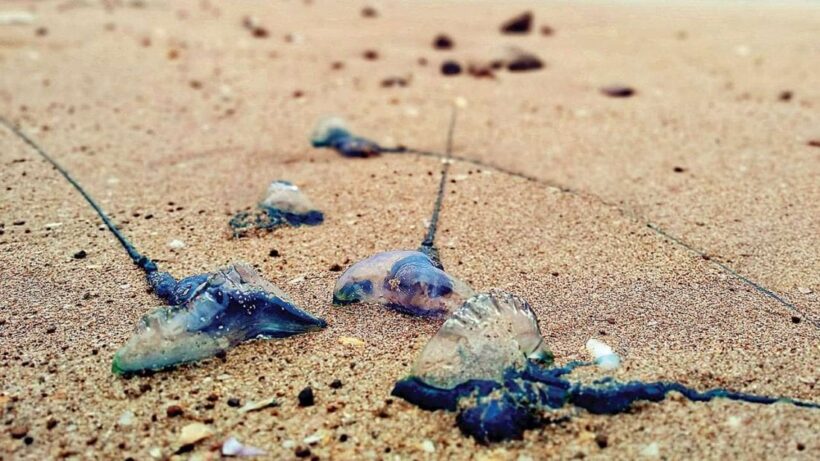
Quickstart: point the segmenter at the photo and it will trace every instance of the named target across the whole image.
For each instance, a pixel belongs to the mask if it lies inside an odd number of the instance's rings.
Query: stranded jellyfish
[[[335,150],[342,155],[348,157],[372,157],[386,151],[395,150],[383,148],[378,144],[368,139],[356,136],[351,133],[342,119],[337,117],[327,117],[319,121],[314,130],[311,136],[311,143],[313,147],[330,148]]]
[[[321,224],[324,219],[323,213],[317,209],[310,200],[299,188],[289,181],[278,180],[272,182],[268,188],[264,199],[257,205],[257,209],[251,212],[245,211],[236,214],[229,223],[233,230],[235,236],[240,236],[253,229],[264,230],[271,230],[284,225],[296,227],[303,225],[308,225],[312,226]]]
[[[526,430],[538,427],[563,415],[557,411],[567,407],[578,407],[595,414],[613,414],[627,411],[635,401],[660,402],[671,392],[677,392],[691,401],[704,402],[720,398],[760,404],[785,403],[807,408],[820,408],[820,404],[791,399],[756,395],[722,389],[699,391],[676,382],[620,382],[606,376],[589,384],[571,381],[568,377],[574,369],[591,363],[573,362],[561,367],[552,365],[552,357],[541,336],[534,312],[526,302],[509,293],[476,294],[457,309],[425,347],[416,361],[409,376],[397,382],[392,393],[426,410],[447,410],[457,413],[456,422],[461,431],[482,443],[521,438]],[[597,344],[593,353],[600,366],[602,356],[611,364],[613,353]]]
[[[458,306],[472,294],[472,289],[459,280],[451,276],[435,265],[430,257],[420,251],[390,251],[377,254],[354,264],[341,275],[336,284],[333,295],[334,304],[341,305],[362,302],[377,302],[408,314],[424,316],[435,315],[454,310]]]
[[[159,308],[143,317],[135,333],[115,355],[113,369],[116,374],[160,369],[182,363],[204,359],[225,351],[242,342],[258,338],[279,338],[320,329],[326,326],[325,322],[297,308],[287,295],[262,277],[249,264],[239,263],[206,275],[204,279],[180,288],[180,293],[174,295],[173,300],[180,303]]]
[[[167,272],[160,272],[155,262],[140,253],[120,231],[98,204],[68,172],[27,135],[1,117],[0,122],[11,130],[54,167],[83,197],[97,213],[106,226],[118,240],[134,263],[145,272],[149,287],[168,304],[152,312],[141,320],[136,333],[116,354],[112,368],[115,373],[127,373],[161,369],[214,356],[244,341],[256,338],[279,338],[326,327],[325,321],[298,309],[285,294],[263,278],[250,265],[239,263],[212,273],[194,275],[178,280]],[[286,185],[281,183],[277,188],[281,191]],[[275,206],[277,202],[273,200],[270,206]]]

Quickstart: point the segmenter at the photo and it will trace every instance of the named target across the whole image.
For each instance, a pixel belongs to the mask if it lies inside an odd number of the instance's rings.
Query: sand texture
[[[559,363],[587,357],[582,345],[593,335],[612,345],[624,358],[616,379],[676,380],[700,389],[716,387],[820,401],[820,151],[820,100],[820,5],[811,2],[583,3],[510,2],[158,1],[10,1],[0,2],[0,11],[29,11],[30,24],[0,24],[0,112],[55,156],[93,194],[138,248],[179,278],[244,259],[330,326],[318,333],[242,345],[220,358],[147,377],[119,378],[110,373],[112,353],[127,340],[140,317],[160,304],[137,269],[91,209],[54,169],[4,126],[0,135],[0,459],[218,459],[216,448],[228,435],[268,451],[268,459],[820,459],[820,411],[719,401],[695,404],[676,397],[613,417],[577,413],[570,421],[527,432],[523,440],[483,446],[460,434],[451,413],[423,411],[389,394],[442,321],[408,317],[374,305],[334,307],[329,300],[339,269],[379,251],[418,247],[438,188],[439,159],[410,154],[351,160],[310,146],[307,137],[321,115],[340,114],[361,134],[383,143],[443,152],[453,99],[466,99],[455,126],[453,154],[499,168],[456,160],[451,170],[437,238],[446,269],[481,292],[497,286],[529,300]],[[274,178],[296,182],[327,215],[320,227],[284,228],[256,237],[231,239],[227,223],[234,212],[254,205]],[[501,58],[510,45],[537,54],[547,65],[539,70],[477,78],[466,73],[467,65]],[[202,421],[216,435],[175,456],[181,428]],[[501,22],[527,9],[536,15],[529,35],[501,35]],[[242,415],[228,400],[255,401],[275,396],[281,405]],[[632,98],[605,97],[598,89],[617,84],[635,88]],[[315,391],[316,405],[299,408],[296,394],[308,385]],[[466,69],[457,76],[442,76],[440,65],[451,58]],[[437,33],[447,33],[456,44],[448,51],[431,46]],[[364,6],[375,7],[376,17],[362,16]],[[176,238],[186,244],[180,250],[167,245]],[[385,87],[391,77],[406,82]]]

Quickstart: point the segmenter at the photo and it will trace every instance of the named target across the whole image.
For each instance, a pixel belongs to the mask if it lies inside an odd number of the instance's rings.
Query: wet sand
[[[329,303],[338,265],[344,267],[377,251],[415,248],[422,238],[438,184],[439,160],[408,155],[351,160],[308,146],[309,131],[320,115],[342,114],[357,132],[381,142],[443,151],[451,102],[457,96],[468,100],[455,127],[454,154],[532,176],[532,181],[459,160],[452,167],[438,239],[445,268],[477,289],[503,288],[529,299],[559,362],[587,358],[582,346],[592,335],[612,345],[624,358],[616,379],[676,380],[701,389],[715,387],[820,401],[820,322],[819,149],[809,142],[820,137],[820,92],[816,37],[820,8],[810,3],[672,6],[649,3],[536,4],[500,2],[378,2],[376,18],[361,17],[365,3],[243,2],[69,2],[4,2],[0,11],[29,10],[36,16],[29,25],[0,25],[0,112],[37,140],[85,185],[139,248],[179,278],[240,260],[249,261],[305,309],[326,319],[330,328],[315,334],[244,344],[218,359],[147,377],[123,379],[110,374],[111,357],[143,315],[158,305],[139,272],[80,196],[45,162],[8,130],[0,128],[0,384],[0,458],[163,459],[173,455],[181,428],[192,421],[206,422],[217,434],[179,457],[219,457],[211,448],[229,435],[268,451],[270,459],[347,459],[744,458],[816,459],[820,412],[782,405],[760,406],[731,402],[693,403],[673,398],[612,417],[579,413],[570,421],[527,432],[523,440],[484,447],[461,435],[451,413],[425,412],[389,395],[393,382],[403,376],[441,321],[412,318],[371,305],[334,307]],[[296,182],[327,215],[324,225],[232,240],[226,222],[235,211],[254,205],[274,178]],[[440,75],[441,61],[495,60],[510,44],[538,54],[547,67],[524,73],[497,72],[494,79]],[[535,12],[535,30],[524,36],[501,35],[500,23],[527,8]],[[252,401],[277,396],[281,406],[242,415],[227,400]],[[626,84],[637,90],[631,98],[606,98],[600,86]],[[449,52],[432,49],[437,33],[447,33],[456,44]],[[296,394],[310,384],[317,404],[299,408]],[[727,272],[728,267],[779,296],[776,300]],[[268,33],[260,38],[241,24],[247,15]],[[381,81],[393,77],[407,78],[408,86],[384,88]],[[648,222],[682,241],[677,243],[646,226]],[[126,411],[135,414],[131,425],[118,424]],[[363,347],[343,343],[345,336],[364,340]],[[182,416],[167,416],[170,405],[182,406]],[[183,249],[168,248],[172,238],[186,242]],[[377,50],[378,60],[363,59],[365,50]],[[556,32],[547,37],[538,30],[547,23]]]

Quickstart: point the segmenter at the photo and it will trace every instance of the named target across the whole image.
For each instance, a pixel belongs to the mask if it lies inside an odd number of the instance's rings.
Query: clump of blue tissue
[[[384,148],[375,142],[352,134],[342,119],[337,117],[329,117],[320,120],[315,128],[311,138],[312,147],[330,148],[335,150],[342,155],[348,157],[372,157],[384,152],[396,150]]]
[[[314,226],[320,224],[325,220],[322,212],[318,210],[310,200],[299,188],[289,181],[278,180],[272,182],[268,188],[265,197],[258,205],[256,210],[252,212],[239,212],[229,222],[235,236],[241,236],[253,230],[271,230],[286,225],[296,227],[304,225]]]
[[[156,294],[164,299],[169,305],[159,308],[143,317],[134,335],[115,354],[112,371],[118,375],[165,369],[180,364],[202,360],[224,352],[240,343],[257,338],[280,338],[325,328],[326,322],[296,307],[287,295],[262,277],[248,264],[238,263],[209,274],[199,274],[176,281],[169,273],[154,271],[147,277]]]
[[[474,293],[472,289],[463,282],[449,275],[428,256],[420,251],[390,251],[376,254],[353,265],[342,274],[335,285],[333,296],[333,303],[339,305],[367,302],[379,303],[407,314],[421,316],[433,316],[453,311]]]
[[[635,401],[660,402],[671,392],[677,392],[692,401],[705,402],[718,398],[761,404],[786,403],[807,408],[820,408],[820,404],[784,398],[754,395],[722,389],[699,391],[676,382],[619,382],[609,376],[585,385],[566,378],[575,368],[593,363],[572,362],[562,367],[552,366],[552,356],[543,341],[534,312],[525,301],[509,293],[476,294],[457,309],[425,347],[412,368],[411,375],[397,382],[392,393],[426,410],[444,410],[457,412],[456,423],[463,433],[485,443],[521,438],[526,430],[538,427],[555,418],[558,409],[573,406],[598,414],[613,414],[627,411]],[[591,350],[600,369],[613,369],[617,355],[596,343]]]

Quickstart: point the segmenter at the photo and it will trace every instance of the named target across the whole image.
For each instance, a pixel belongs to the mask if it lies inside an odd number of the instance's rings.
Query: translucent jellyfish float
[[[135,264],[145,272],[149,287],[168,304],[142,318],[134,335],[115,355],[112,371],[118,374],[157,370],[214,356],[244,341],[259,338],[279,338],[324,328],[327,322],[296,307],[287,295],[263,278],[249,265],[240,263],[210,273],[194,275],[178,280],[168,273],[159,271],[155,262],[138,252],[134,246],[119,230],[97,203],[68,172],[28,136],[3,118],[0,122],[12,131],[59,171],[64,177],[86,200],[121,244]]]
[[[442,166],[439,186],[427,232],[417,251],[401,250],[382,252],[355,263],[340,276],[334,288],[333,301],[337,306],[365,302],[375,302],[407,314],[419,316],[433,316],[451,312],[473,294],[473,290],[466,284],[444,271],[435,242],[435,236],[444,194],[450,161],[446,158]],[[314,145],[323,145],[333,139],[349,137],[349,132],[332,119],[321,124],[313,138]],[[451,152],[452,130],[449,135],[447,153]],[[451,123],[455,120],[455,109]]]
[[[596,414],[613,414],[627,411],[635,401],[660,402],[673,391],[692,401],[705,402],[718,398],[761,404],[784,403],[818,410],[820,404],[791,399],[756,395],[722,389],[699,391],[675,382],[619,382],[607,376],[586,385],[567,378],[575,368],[593,364],[584,362],[572,362],[562,367],[553,366],[553,358],[541,335],[535,314],[525,300],[504,292],[495,292],[488,294],[478,294],[468,300],[451,315],[425,347],[413,366],[410,375],[396,383],[392,394],[427,410],[445,410],[457,413],[456,422],[461,431],[482,443],[522,438],[524,432],[558,419],[558,410],[567,407],[577,407]],[[604,356],[607,364],[613,361],[614,352],[595,343],[593,354],[599,364]]]
[[[454,310],[466,299],[472,295],[472,289],[464,283],[446,273],[427,255],[419,251],[390,251],[377,254],[354,264],[341,275],[334,288],[333,303],[339,305],[367,302],[376,302],[408,314],[422,316],[437,315]]]
[[[271,230],[286,225],[296,227],[304,225],[314,226],[321,224],[324,220],[324,214],[317,209],[307,196],[293,183],[283,180],[272,181],[268,188],[264,199],[257,205],[257,209],[253,212],[242,211],[236,214],[229,222],[235,236],[241,236],[252,230]]]

